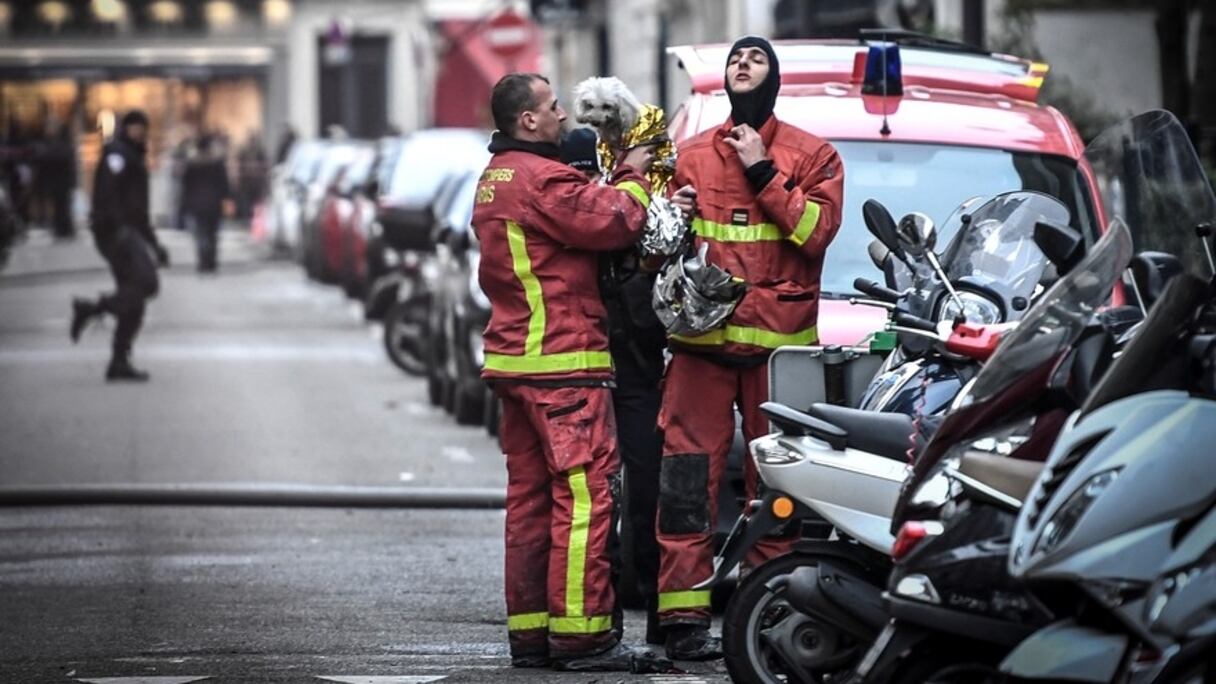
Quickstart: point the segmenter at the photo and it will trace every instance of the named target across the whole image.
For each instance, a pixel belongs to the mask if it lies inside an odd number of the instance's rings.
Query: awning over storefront
[[[151,45],[79,44],[71,45],[15,46],[0,46],[0,79],[18,80],[56,78],[102,79],[130,75],[156,75],[202,79],[220,76],[254,74],[263,71],[274,58],[274,48],[262,45],[233,45],[195,44]]]
[[[435,89],[433,121],[437,127],[454,127],[493,128],[489,104],[492,87],[502,76],[515,71],[533,72],[538,71],[541,53],[541,32],[531,22],[516,15],[503,17],[505,13],[491,19],[477,20],[448,20],[439,23],[439,29],[446,42],[446,49],[441,55]]]

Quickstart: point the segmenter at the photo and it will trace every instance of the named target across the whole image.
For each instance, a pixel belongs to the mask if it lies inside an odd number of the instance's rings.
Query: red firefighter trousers
[[[660,424],[664,434],[657,535],[661,551],[658,606],[660,623],[665,626],[682,625],[708,626],[710,622],[710,591],[692,588],[713,575],[713,534],[717,517],[718,492],[735,431],[734,407],[737,403],[742,418],[744,438],[749,442],[768,433],[768,421],[758,408],[769,396],[766,364],[748,368],[725,366],[701,356],[676,352],[668,367],[664,383]],[[751,566],[791,550],[793,538],[764,538],[750,552],[747,561]],[[756,498],[758,477],[750,455],[744,458],[745,488],[748,500]]]
[[[620,619],[615,613],[610,542],[620,471],[610,389],[597,387],[545,387],[500,383],[494,389],[502,401],[500,435],[508,472],[505,536],[505,587],[511,655],[568,657],[597,653],[620,640]]]

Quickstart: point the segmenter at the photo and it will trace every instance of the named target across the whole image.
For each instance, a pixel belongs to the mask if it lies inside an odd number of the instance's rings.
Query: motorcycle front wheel
[[[797,552],[772,559],[749,573],[740,583],[727,606],[723,621],[722,641],[726,666],[733,682],[744,684],[788,684],[798,682],[818,682],[826,674],[850,670],[865,651],[863,646],[835,627],[796,610],[783,598],[784,588],[771,589],[766,585],[774,578],[791,573],[798,568],[817,565],[821,557]],[[832,558],[833,564],[840,564],[842,559]]]
[[[427,324],[427,310],[421,302],[407,301],[394,304],[386,314],[383,323],[383,342],[386,353],[393,364],[406,373],[413,376],[421,376],[426,373],[425,352]]]

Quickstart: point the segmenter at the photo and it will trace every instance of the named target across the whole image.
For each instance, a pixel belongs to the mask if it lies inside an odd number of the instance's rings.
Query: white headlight
[[[968,323],[985,325],[1003,322],[999,305],[983,295],[967,291],[958,291],[958,298],[962,304],[962,310],[952,297],[946,297],[940,309],[938,321],[952,321],[961,314]]]

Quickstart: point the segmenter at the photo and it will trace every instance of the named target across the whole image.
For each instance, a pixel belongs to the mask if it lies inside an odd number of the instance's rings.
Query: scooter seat
[[[912,418],[906,414],[869,411],[823,403],[815,403],[808,409],[807,414],[843,429],[848,435],[846,446],[894,460],[907,461],[907,450],[911,447],[910,437],[914,431]],[[918,438],[917,449],[918,454],[923,441]]]

